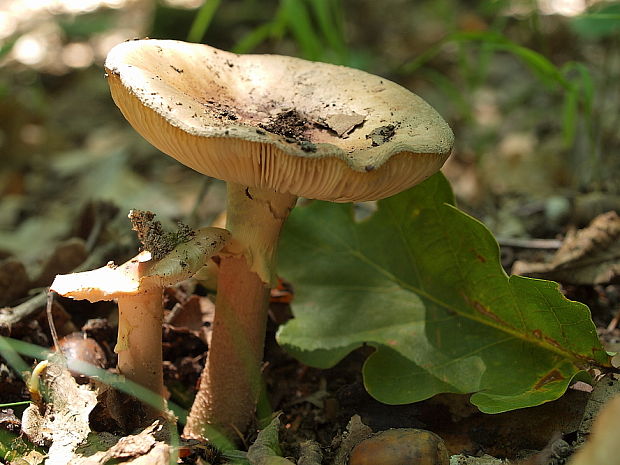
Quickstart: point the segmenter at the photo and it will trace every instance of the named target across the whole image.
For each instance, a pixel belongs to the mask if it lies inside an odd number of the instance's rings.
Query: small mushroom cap
[[[117,266],[112,263],[94,270],[64,275],[57,275],[51,286],[51,290],[63,296],[75,299],[83,299],[92,302],[116,299],[120,297],[136,295],[174,284],[178,282],[191,277],[204,267],[207,259],[221,250],[230,238],[230,233],[224,229],[207,227],[197,230],[191,240],[178,245],[161,260],[152,260],[150,251],[144,251],[122,265]]]
[[[419,97],[393,82],[355,69],[275,55],[237,55],[204,45],[167,40],[137,40],[119,44],[109,53],[105,65],[113,98],[125,117],[139,133],[160,150],[197,171],[226,181],[305,197],[341,202],[380,199],[397,193],[420,182],[439,170],[451,152],[454,136],[448,125],[437,112]]]

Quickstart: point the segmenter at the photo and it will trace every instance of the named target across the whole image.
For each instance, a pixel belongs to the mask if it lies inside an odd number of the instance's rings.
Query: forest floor
[[[448,26],[438,2],[420,2],[423,14],[402,13],[380,1],[344,2],[352,51],[349,61],[417,91],[442,114],[456,132],[457,148],[443,170],[455,191],[459,207],[484,222],[499,240],[503,269],[558,281],[566,298],[587,304],[604,347],[611,352],[620,351],[620,243],[618,173],[617,84],[620,74],[617,39],[580,39],[565,19],[556,15],[524,17],[454,8],[454,24]],[[90,304],[57,297],[48,312],[46,290],[56,274],[100,267],[110,260],[121,264],[139,249],[126,217],[129,208],[151,209],[168,228],[181,219],[193,228],[214,223],[224,210],[225,185],[205,178],[158,153],[129,128],[111,101],[100,64],[81,69],[33,67],[11,59],[0,67],[0,143],[2,154],[0,177],[0,334],[50,350],[54,344],[48,321],[49,312],[67,357],[83,357],[102,369],[114,372],[117,316],[114,302]],[[331,369],[321,370],[303,365],[281,349],[275,341],[276,329],[291,318],[290,301],[294,305],[294,284],[272,293],[263,370],[266,392],[257,409],[262,421],[281,411],[280,439],[284,456],[298,457],[300,443],[309,439],[319,442],[328,464],[337,454],[350,421],[356,415],[375,432],[393,428],[423,428],[440,435],[451,454],[469,456],[454,464],[488,465],[502,462],[525,465],[560,465],[567,463],[576,446],[587,437],[598,409],[620,389],[615,377],[598,377],[594,386],[578,381],[558,400],[530,408],[492,415],[483,414],[470,404],[468,395],[444,394],[410,405],[385,405],[372,398],[364,388],[361,369],[372,348],[360,347]],[[165,291],[164,376],[171,400],[184,409],[190,408],[198,378],[208,352],[208,337],[213,316],[212,289],[189,280]],[[432,48],[454,26],[460,31],[486,31],[505,23],[502,32],[520,44],[543,51],[555,65],[580,61],[591,67],[597,95],[592,114],[585,113],[586,102],[579,100],[577,114],[561,114],[570,100],[562,86],[545,83],[513,53],[494,53],[484,44],[450,43],[416,71],[404,72],[404,63]],[[98,432],[99,449],[109,449],[128,432],[130,413],[141,411],[131,399],[114,409],[113,395],[97,381],[102,396],[112,396],[76,410],[86,414],[83,423]],[[20,463],[39,464],[50,443],[49,436],[33,438],[45,446],[33,451],[27,436],[19,437],[26,404],[0,407],[0,463],[9,451],[27,454]],[[35,396],[19,372],[34,369],[41,358],[24,350],[20,365],[0,346],[0,404],[29,402]],[[219,23],[215,22],[204,41],[230,49],[233,35],[255,24],[233,24],[235,2],[224,2]],[[99,460],[122,463],[155,450],[156,436],[150,429],[141,450],[135,443]],[[208,449],[188,442],[185,463],[225,463]],[[266,40],[256,51],[289,54],[298,51],[291,37]],[[179,25],[166,25],[167,9],[155,20],[160,36],[171,36]],[[250,446],[265,423],[259,420],[240,440],[240,449]],[[72,432],[71,424],[60,417],[57,427]],[[572,118],[575,126],[561,126]]]

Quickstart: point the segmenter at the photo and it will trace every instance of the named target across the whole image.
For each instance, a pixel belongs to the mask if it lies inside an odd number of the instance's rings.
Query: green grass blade
[[[462,43],[463,42],[477,42],[489,45],[495,49],[510,53],[519,58],[538,76],[540,80],[549,85],[558,85],[564,88],[568,89],[571,85],[564,77],[558,67],[541,54],[535,51],[519,45],[511,41],[498,33],[486,31],[480,32],[459,32],[450,34],[436,44],[431,47],[424,53],[415,59],[402,66],[400,70],[401,73],[411,73],[428,62],[440,52],[444,44],[452,42]]]
[[[325,39],[330,48],[332,48],[338,55],[340,59],[346,59],[346,45],[340,28],[337,20],[334,16],[334,9],[331,7],[335,0],[308,0],[313,11],[322,35]]]
[[[198,12],[191,26],[186,39],[190,42],[201,43],[214,16],[222,0],[206,0]]]
[[[573,143],[575,139],[578,108],[578,93],[576,90],[572,90],[565,93],[562,115],[563,140],[566,147],[570,147]]]
[[[31,403],[31,401],[22,401],[20,402],[16,402],[0,404],[0,408],[8,408],[26,405],[30,405]]]
[[[270,22],[261,25],[255,28],[240,39],[231,50],[235,53],[242,54],[253,52],[252,51],[271,36],[274,28],[274,23]]]
[[[319,60],[323,55],[321,42],[315,31],[308,11],[305,2],[298,0],[282,0],[282,5],[286,18],[286,23],[292,34],[299,45],[304,58],[311,60]]]

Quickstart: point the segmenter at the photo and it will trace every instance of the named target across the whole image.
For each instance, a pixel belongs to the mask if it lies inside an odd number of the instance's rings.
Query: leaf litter
[[[616,283],[620,280],[620,218],[614,210],[594,218],[589,226],[581,230],[571,230],[566,236],[562,245],[548,263],[517,261],[513,264],[512,273],[521,275],[554,280],[571,284],[588,285]]]
[[[564,298],[555,283],[506,276],[500,265],[498,247],[490,234],[481,224],[453,208],[450,189],[440,174],[402,194],[379,202],[377,211],[369,220],[355,224],[350,206],[336,206],[318,202],[307,208],[295,210],[285,230],[281,252],[281,271],[296,287],[295,318],[280,329],[278,341],[304,362],[319,367],[331,367],[358,346],[369,344],[376,348],[364,366],[365,385],[373,396],[389,404],[416,402],[442,392],[474,393],[471,399],[482,411],[493,413],[535,405],[555,399],[563,394],[573,378],[591,366],[610,367],[608,358],[599,342],[587,308]]]

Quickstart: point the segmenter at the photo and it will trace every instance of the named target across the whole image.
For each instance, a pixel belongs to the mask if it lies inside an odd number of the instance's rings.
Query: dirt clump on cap
[[[164,257],[178,245],[188,241],[196,234],[188,225],[181,222],[178,223],[177,231],[171,232],[165,232],[160,222],[154,219],[155,214],[149,211],[145,211],[132,209],[128,216],[132,225],[132,230],[136,231],[139,240],[141,244],[141,251],[146,250],[150,252],[153,259],[158,260]]]
[[[259,124],[262,129],[271,133],[284,136],[286,141],[290,143],[297,143],[301,149],[307,152],[315,152],[317,148],[306,136],[306,132],[312,128],[314,125],[301,115],[294,109],[289,109],[279,113],[268,122]]]

